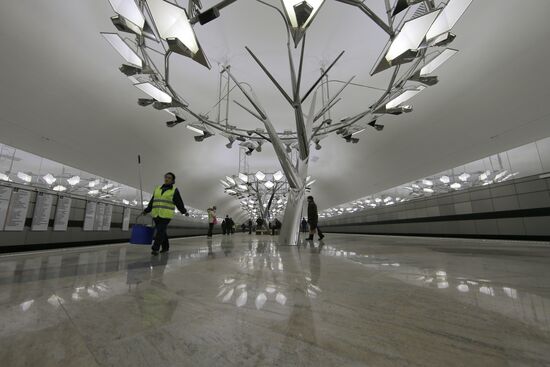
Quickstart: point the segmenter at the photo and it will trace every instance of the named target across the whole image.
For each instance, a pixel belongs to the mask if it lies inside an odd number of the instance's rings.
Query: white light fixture
[[[284,174],[280,171],[278,171],[273,174],[273,179],[276,181],[280,181],[284,176]]]
[[[260,171],[258,171],[255,175],[255,176],[259,181],[263,181],[265,178],[266,177],[264,173]]]
[[[144,17],[134,0],[109,0],[110,3],[114,11],[137,26],[142,30],[145,23]]]
[[[432,193],[435,191],[431,188],[423,188],[423,191],[427,193]]]
[[[396,107],[402,104],[416,95],[422,91],[427,88],[424,86],[418,86],[417,88],[413,89],[407,89],[403,90],[392,98],[386,105],[386,109],[391,109]]]
[[[488,170],[479,175],[479,179],[483,181],[487,180],[491,173],[491,172],[492,171]]]
[[[240,184],[239,183],[238,187],[240,190],[245,191],[248,189],[246,185]]]
[[[148,0],[147,3],[160,37],[166,40],[169,46],[170,50],[179,54],[189,57],[210,69],[210,64],[206,58],[202,49],[199,44],[194,31],[189,20],[186,10],[176,5],[163,0]]]
[[[204,131],[197,128],[191,125],[186,125],[186,128],[201,135],[204,135]]]
[[[49,173],[42,177],[42,178],[48,185],[52,185],[57,179],[51,174]]]
[[[239,177],[240,180],[246,183],[248,183],[248,175],[247,175],[243,173],[239,173],[238,177]]]
[[[442,34],[450,31],[466,10],[470,4],[471,4],[472,0],[450,0],[447,4],[439,14],[429,29],[426,34],[426,39],[429,40],[434,38]]]
[[[352,136],[360,133],[364,131],[366,129],[362,128],[364,129],[361,129],[352,133]]]
[[[78,176],[73,176],[68,179],[67,178],[67,183],[68,181],[69,185],[73,186],[77,185],[80,181],[80,177]]]
[[[375,202],[378,203],[382,202],[382,199],[378,198],[375,198]]]
[[[98,179],[91,181],[88,183],[88,187],[92,188],[99,184],[100,182],[100,180]]]
[[[496,175],[494,179],[496,181],[498,181],[509,173],[507,172],[509,171],[505,170],[501,172]]]
[[[138,83],[133,85],[156,100],[160,102],[167,103],[171,103],[172,101],[172,97],[168,94],[162,90],[152,84],[148,82],[144,82],[146,83]]]
[[[4,174],[5,173],[0,173],[0,180],[5,181],[9,181],[7,182],[11,181],[8,175]]]
[[[107,190],[111,188],[112,186],[113,188],[113,184],[111,183],[109,183],[105,185],[102,187],[102,190]]]
[[[284,10],[291,27],[292,34],[295,44],[298,45],[308,27],[311,23],[323,4],[325,0],[282,0]]]
[[[450,182],[450,178],[448,176],[444,175],[438,180],[444,184],[448,184]]]
[[[129,205],[130,203],[128,200],[124,199],[123,198],[122,203],[125,205]]]
[[[64,186],[62,185],[58,185],[53,188],[53,191],[62,192],[66,191],[68,189]]]
[[[433,181],[427,179],[423,179],[422,182],[424,185],[429,186],[433,186]]]
[[[406,52],[410,50],[417,50],[421,44],[430,28],[439,14],[441,10],[439,9],[405,22],[401,30],[392,42],[385,56],[386,60],[390,62]]]
[[[138,204],[138,201],[137,200],[133,200],[131,203],[131,205],[135,205],[134,206]]]
[[[265,187],[269,189],[273,188],[275,184],[273,182],[269,181],[268,181],[264,183]]]
[[[101,34],[111,45],[124,59],[128,63],[140,68],[142,68],[144,63],[142,59],[138,55],[120,36],[120,35],[116,33],[102,32]]]
[[[88,195],[95,195],[99,193],[99,190],[96,189],[88,191]]]
[[[230,176],[226,176],[226,177],[227,183],[228,181],[231,185],[235,185],[236,184],[235,180],[231,177]]]
[[[27,183],[30,183],[32,179],[32,176],[29,175],[22,172],[18,172],[17,175],[18,178],[23,181]]]
[[[469,174],[465,172],[463,173],[459,176],[458,175],[459,180],[464,181],[462,182],[466,182],[470,177],[470,174]]]
[[[312,185],[316,182],[316,180],[312,180],[306,183],[306,187],[308,187]]]
[[[231,185],[225,181],[224,180],[220,180],[220,182],[223,186],[228,187],[232,186]]]
[[[237,194],[237,193],[236,191],[231,189],[227,189],[226,192],[226,193],[231,194]]]
[[[441,52],[420,69],[420,75],[423,76],[430,74],[438,68],[445,62],[450,58],[456,54],[458,50],[448,48]]]
[[[454,183],[449,186],[453,189],[457,190],[461,188],[461,184],[457,182]]]

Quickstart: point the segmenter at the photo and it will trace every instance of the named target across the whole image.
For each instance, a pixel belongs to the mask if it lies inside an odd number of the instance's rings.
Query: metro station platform
[[[273,237],[238,234],[231,237],[216,236],[211,240],[201,237],[173,240],[171,252],[153,257],[148,247],[124,244],[17,254],[0,256],[0,362],[6,366],[366,366],[541,366],[550,364],[550,243],[518,242],[329,234],[323,242],[304,243],[299,247],[278,246]]]

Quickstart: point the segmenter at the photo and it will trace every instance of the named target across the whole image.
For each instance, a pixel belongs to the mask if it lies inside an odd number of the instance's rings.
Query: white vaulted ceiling
[[[238,171],[238,148],[227,150],[225,137],[216,136],[201,143],[194,142],[192,132],[182,127],[166,128],[167,114],[137,105],[137,98],[144,97],[118,70],[122,60],[99,35],[101,31],[115,31],[109,19],[112,11],[107,0],[51,1],[20,0],[1,2],[0,10],[0,142],[137,187],[136,154],[143,156],[146,187],[152,188],[167,170],[175,171],[186,202],[199,209],[216,203],[224,211],[237,207],[224,193],[217,179]],[[360,144],[348,144],[335,135],[321,142],[323,149],[314,152],[310,172],[317,180],[312,193],[322,208],[338,204],[550,135],[550,122],[547,61],[550,57],[549,1],[475,0],[453,31],[458,36],[451,46],[461,51],[437,71],[441,83],[427,89],[412,100],[415,112],[397,117],[385,117],[378,122],[386,126],[383,132],[369,131],[359,134]],[[196,28],[199,40],[214,68],[210,71],[184,57],[172,56],[172,83],[178,91],[198,112],[208,112],[217,101],[218,64],[229,63],[236,77],[252,85],[279,130],[293,125],[293,112],[243,48],[249,46],[285,86],[290,89],[284,33],[280,16],[252,0],[240,0],[223,10],[220,19]],[[357,74],[355,82],[382,87],[389,77],[387,72],[373,78],[368,73],[388,39],[366,16],[352,7],[328,0],[308,31],[304,85],[308,86],[342,49],[347,52],[331,74],[331,79],[343,80]],[[333,113],[334,118],[342,118],[364,110],[376,99],[380,92],[358,87],[350,87]],[[273,150],[265,147],[262,153],[254,153],[250,161],[251,167],[266,170],[279,169]],[[260,126],[235,106],[231,106],[230,117],[232,124],[249,127]],[[377,12],[383,8],[383,0],[368,0]],[[207,9],[218,1],[203,0]]]

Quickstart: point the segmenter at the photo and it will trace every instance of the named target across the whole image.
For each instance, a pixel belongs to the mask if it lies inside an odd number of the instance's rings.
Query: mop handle
[[[140,193],[141,203],[142,213],[144,209],[143,198],[142,179],[141,170],[141,158],[139,154],[138,155],[138,171],[140,186]]]

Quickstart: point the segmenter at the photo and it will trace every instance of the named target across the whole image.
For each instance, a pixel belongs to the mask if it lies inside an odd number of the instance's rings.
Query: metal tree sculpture
[[[210,65],[192,27],[198,23],[204,25],[220,16],[220,11],[237,0],[223,0],[211,8],[203,11],[199,0],[189,0],[187,10],[174,3],[161,0],[109,0],[116,14],[111,20],[119,31],[136,35],[135,45],[130,44],[115,33],[103,33],[104,37],[127,60],[120,70],[129,77],[135,86],[153,98],[141,99],[137,103],[171,113],[176,119],[167,123],[170,128],[184,122],[191,129],[199,133],[194,140],[202,142],[217,131],[229,139],[228,148],[237,140],[251,151],[260,150],[263,143],[268,142],[273,146],[288,183],[288,198],[280,238],[281,244],[297,244],[300,217],[306,190],[306,182],[311,144],[320,147],[319,141],[332,133],[340,134],[347,142],[356,143],[355,133],[371,127],[378,131],[384,128],[376,120],[386,114],[398,115],[413,110],[405,102],[428,87],[438,83],[437,77],[429,74],[458,51],[445,48],[456,37],[450,31],[473,0],[450,0],[436,4],[436,0],[398,0],[392,5],[389,0],[383,0],[388,21],[382,19],[360,0],[333,0],[355,7],[365,14],[390,37],[370,75],[393,68],[386,90],[368,109],[333,123],[326,115],[340,100],[340,95],[352,81],[353,76],[331,97],[323,93],[322,106],[316,110],[316,91],[336,63],[343,56],[343,50],[304,93],[302,86],[303,59],[307,30],[326,0],[281,0],[282,9],[262,0],[256,1],[275,10],[282,16],[287,34],[287,48],[292,90],[288,94],[249,47],[245,48],[295,112],[295,131],[276,131],[268,113],[246,83],[239,82],[228,65],[222,67],[221,73],[227,77],[227,93],[223,98],[229,100],[229,81],[233,82],[251,104],[252,109],[235,101],[238,105],[263,124],[264,129],[247,130],[229,124],[227,116],[223,123],[218,115],[217,122],[194,110],[174,89],[170,83],[170,56],[174,53],[189,57],[210,69]],[[150,56],[149,52],[159,52],[164,55],[164,71],[158,70]],[[299,60],[296,66],[292,49],[292,41],[296,48],[301,45]],[[298,154],[294,160],[290,153],[293,148]],[[303,113],[309,99],[308,114]],[[197,122],[186,123],[189,116]]]

